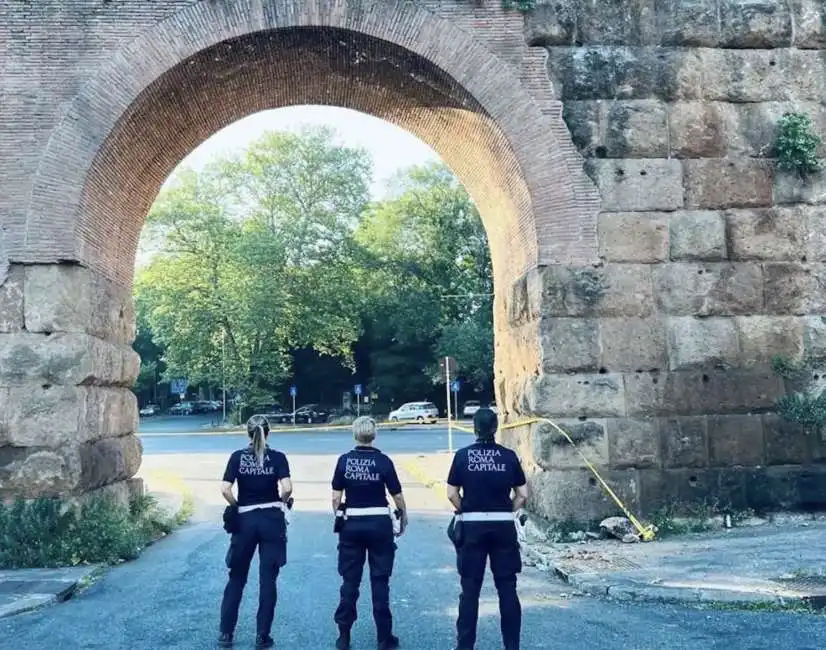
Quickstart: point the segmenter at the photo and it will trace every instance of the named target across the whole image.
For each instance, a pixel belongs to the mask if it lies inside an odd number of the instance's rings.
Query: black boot
[[[349,650],[350,648],[351,637],[349,628],[339,627],[339,636],[337,640],[335,645],[337,650]]]
[[[272,637],[268,635],[257,635],[255,643],[255,648],[270,648],[274,646],[274,641]]]
[[[377,650],[394,650],[399,647],[399,639],[395,636],[392,635],[386,639],[377,643]]]
[[[229,633],[223,633],[219,636],[218,643],[218,648],[229,648],[233,646],[233,635]]]

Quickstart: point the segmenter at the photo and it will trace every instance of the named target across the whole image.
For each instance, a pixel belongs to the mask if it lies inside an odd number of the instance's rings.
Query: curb
[[[47,606],[64,602],[72,598],[83,583],[87,582],[98,573],[100,567],[90,566],[88,570],[78,575],[77,579],[46,579],[40,580],[23,577],[28,570],[2,572],[6,576],[0,575],[0,619],[34,611]],[[26,583],[35,583],[40,591],[27,592],[25,588]],[[20,594],[14,594],[14,585],[19,585]]]
[[[796,604],[809,606],[818,609],[826,608],[826,599],[819,596],[810,596],[800,595],[794,596],[726,589],[716,589],[692,587],[664,586],[642,582],[625,576],[612,576],[608,574],[571,572],[551,561],[546,567],[563,582],[585,594],[614,600],[671,604],[687,604],[692,605],[711,604],[746,607],[760,605],[782,607],[788,607]],[[529,551],[528,554],[536,558],[542,556],[538,553]]]

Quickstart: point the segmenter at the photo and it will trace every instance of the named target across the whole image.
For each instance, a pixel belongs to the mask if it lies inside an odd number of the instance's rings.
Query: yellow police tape
[[[581,451],[569,434],[554,422],[546,418],[531,418],[502,426],[499,430],[506,430],[541,423],[545,423],[551,426],[569,442],[606,492],[613,500],[626,516],[639,533],[641,540],[646,541],[652,541],[655,537],[655,530],[652,525],[644,526],[630,511],[602,477],[596,468]],[[467,432],[468,429],[461,427],[455,427]]]

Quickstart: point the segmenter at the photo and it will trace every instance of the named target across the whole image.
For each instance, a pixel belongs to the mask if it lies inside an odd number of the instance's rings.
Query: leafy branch
[[[775,147],[779,168],[788,171],[795,172],[801,179],[820,170],[822,165],[817,157],[817,149],[822,139],[814,133],[813,125],[811,119],[807,114],[801,113],[786,112],[778,123],[777,138]]]

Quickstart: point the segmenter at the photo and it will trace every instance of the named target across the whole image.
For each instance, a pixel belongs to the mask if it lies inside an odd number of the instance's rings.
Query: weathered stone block
[[[775,174],[773,191],[774,203],[779,204],[794,204],[801,203],[813,205],[819,205],[826,204],[826,167],[817,172],[809,175],[805,178],[801,178],[798,174],[789,171],[779,170]]]
[[[650,160],[587,160],[586,167],[601,193],[603,210],[619,212],[628,211],[671,211],[683,207],[683,171],[679,160]]]
[[[698,85],[696,98],[739,103],[779,101],[821,101],[826,85],[826,63],[819,52],[807,51],[790,48],[776,49],[699,49],[686,52],[682,58],[682,66],[696,68]]]
[[[138,407],[136,396],[130,390],[121,388],[107,388],[89,387],[84,394],[83,410],[80,425],[84,440],[92,441],[109,437],[117,437],[136,432],[139,424]]]
[[[774,0],[749,0],[745,3],[741,0],[720,0],[721,46],[729,48],[773,48],[788,47],[792,44],[793,28],[792,17],[788,4],[778,3]]]
[[[730,469],[709,469],[703,468],[685,469],[660,469],[640,470],[639,475],[641,512],[652,513],[664,507],[676,507],[678,512],[682,509],[688,510],[698,506],[703,507],[716,506],[742,510],[746,505],[746,480],[747,470],[734,468]]]
[[[528,509],[549,520],[569,519],[573,514],[578,521],[596,521],[617,514],[618,508],[614,502],[597,482],[589,470],[578,469],[540,471],[529,478],[529,498]],[[636,470],[615,471],[607,470],[602,473],[604,478],[623,502],[633,511],[637,510],[639,489]]]
[[[806,240],[805,241],[805,261],[802,257],[800,261],[819,262],[826,261],[826,210],[819,207],[813,207],[799,206],[798,208],[805,217]]]
[[[607,424],[607,430],[608,448],[610,467],[614,469],[645,468],[658,467],[661,461],[660,440],[658,430],[658,423],[653,419],[608,419]]]
[[[90,270],[82,266],[62,264],[26,266],[24,285],[25,327],[31,333],[75,332],[86,332],[91,328],[92,291]]]
[[[572,141],[583,157],[588,158],[596,157],[599,149],[599,157],[608,157],[608,153],[602,141],[601,108],[602,101],[598,100],[571,100],[563,103],[563,118],[571,135]]]
[[[669,106],[669,139],[671,155],[677,158],[719,158],[726,156],[727,130],[727,114],[729,110],[726,104],[714,102],[677,102]]]
[[[764,461],[764,448],[762,420],[760,415],[710,415],[708,419],[708,430],[710,465],[719,467],[736,466],[753,467],[762,465]]]
[[[21,330],[24,324],[23,312],[24,306],[23,294],[24,272],[22,265],[12,265],[5,280],[0,286],[0,333],[7,332],[15,332]]]
[[[715,209],[745,207],[767,207],[772,205],[773,168],[771,164],[761,160],[713,159],[683,161],[685,177],[685,199],[686,207]]]
[[[654,294],[659,308],[664,314],[675,315],[720,316],[763,313],[763,275],[760,266],[755,264],[705,263],[674,263],[655,267],[653,274]]]
[[[803,340],[804,356],[819,359],[826,359],[826,316],[808,316],[802,318],[803,324]]]
[[[628,262],[651,263],[667,260],[669,252],[669,236],[668,215],[660,213],[600,213],[598,220],[598,237],[600,257],[612,262]]]
[[[826,130],[826,106],[818,101],[767,101],[763,102],[738,104],[725,104],[727,144],[730,156],[755,157],[776,157],[775,145],[777,138],[779,122],[785,112],[804,113],[812,119],[815,132],[822,133]],[[819,155],[826,156],[826,143],[821,142],[818,148]]]
[[[718,0],[661,0],[657,6],[661,9],[660,14],[664,23],[662,34],[662,45],[667,46],[698,47],[715,47],[719,41],[719,29]]]
[[[24,447],[60,447],[65,445],[84,441],[88,431],[80,428],[85,389],[81,387],[55,386],[44,388],[37,385],[14,386],[9,391],[9,409],[7,415],[9,444]]]
[[[725,214],[730,255],[731,260],[753,260],[798,261],[805,253],[806,227],[806,215],[801,208],[772,208],[752,210],[729,210]]]
[[[657,318],[640,319],[636,318],[605,318],[600,321],[600,367],[605,368],[610,372],[632,372],[642,370],[658,370],[664,368],[667,362],[665,327],[663,321]]]
[[[591,462],[600,466],[608,464],[608,445],[605,433],[605,420],[590,420],[583,422],[572,420],[561,420],[556,423],[571,436],[577,447],[572,446],[570,442],[555,429],[546,423],[538,424],[531,435],[532,455],[535,463],[545,470],[554,469],[583,468],[587,467],[577,449]]]
[[[800,425],[790,422],[775,414],[765,414],[762,416],[765,444],[765,461],[767,465],[802,464],[810,461],[809,436]]]
[[[657,15],[655,9],[655,0],[621,0],[610,4],[602,3],[591,3],[576,1],[577,13],[577,35],[579,41],[589,44],[618,45],[631,45],[652,44],[658,42]],[[563,0],[570,3],[572,0]]]
[[[605,287],[603,296],[595,307],[600,316],[647,317],[653,313],[654,305],[651,275],[651,266],[635,264],[607,264],[602,268],[601,283]]]
[[[679,317],[668,319],[668,346],[669,366],[671,370],[682,370],[694,368],[723,367],[736,366],[739,359],[737,333],[734,321],[730,318],[709,318]]]
[[[681,261],[702,260],[713,261],[726,259],[727,254],[725,228],[725,223],[722,217],[718,212],[708,211],[681,211],[674,213],[671,217],[669,226],[670,258],[675,261]]]
[[[596,319],[582,318],[562,318],[544,317],[540,324],[541,342],[540,346],[542,370],[547,373],[559,372],[597,371],[599,362],[599,338],[598,323]]]
[[[526,275],[520,278],[513,283],[507,304],[508,323],[513,326],[520,326],[539,316],[542,300],[542,279],[540,275],[540,269],[534,269]]]
[[[625,403],[622,376],[609,374],[547,375],[538,376],[529,388],[528,405],[531,412],[537,415],[549,417],[586,417],[590,418],[613,417],[621,417],[625,415]]]
[[[822,290],[824,275],[822,267],[795,263],[763,263],[765,310],[767,314],[790,315],[802,315],[826,313],[826,295]]]
[[[777,466],[752,470],[747,481],[747,497],[749,506],[760,512],[777,508],[790,509],[799,504],[799,493],[797,487],[799,468],[781,467]]]
[[[42,496],[56,496],[68,493],[76,489],[79,483],[82,470],[77,448],[64,446],[61,450],[38,448],[0,447],[0,495],[19,496],[26,498],[34,498]]]
[[[790,5],[793,9],[793,13],[795,17],[795,29],[794,46],[800,48],[826,49],[826,9],[821,0],[790,0]]]
[[[80,487],[85,490],[100,487],[107,484],[132,478],[140,466],[142,455],[142,444],[139,438],[133,435],[128,435],[117,438],[109,438],[84,445],[80,448],[79,453],[82,469],[80,481]]]
[[[602,267],[576,267],[556,265],[541,268],[535,283],[530,283],[529,300],[544,316],[577,316],[590,315],[613,316],[645,316],[651,313],[652,292],[649,265],[609,264]]]
[[[669,158],[669,149],[668,116],[664,104],[656,100],[637,100],[633,101],[601,102],[601,144],[606,152],[606,158]]]
[[[705,416],[680,417],[662,418],[659,422],[663,466],[667,468],[693,468],[706,467],[709,461],[708,456],[707,423]]]
[[[82,333],[56,333],[48,336],[21,332],[17,334],[0,337],[0,382],[40,381],[47,384],[71,385],[92,384],[126,384],[134,371],[134,352],[129,353],[127,349]],[[124,376],[124,360],[128,357],[130,364],[129,377]]]
[[[785,394],[784,382],[769,369],[749,368],[729,370],[711,369],[703,371],[697,370],[655,373],[624,374],[625,400],[628,417],[649,416],[701,415],[712,413],[731,414],[773,409],[778,398]]]
[[[124,345],[130,345],[136,337],[136,325],[133,299],[131,289],[109,280],[96,274],[91,277],[91,287],[92,307],[89,333],[112,342]]]
[[[793,359],[801,359],[803,352],[803,336],[804,324],[802,319],[793,317],[753,316],[735,318],[741,354],[741,365],[761,365],[768,366],[773,356],[781,356]]]
[[[558,46],[573,45],[576,38],[577,4],[568,0],[553,3],[538,3],[534,9],[526,14],[524,31],[527,43],[532,46]]]
[[[11,410],[9,388],[0,387],[0,447],[10,444],[9,433],[9,414]]]

